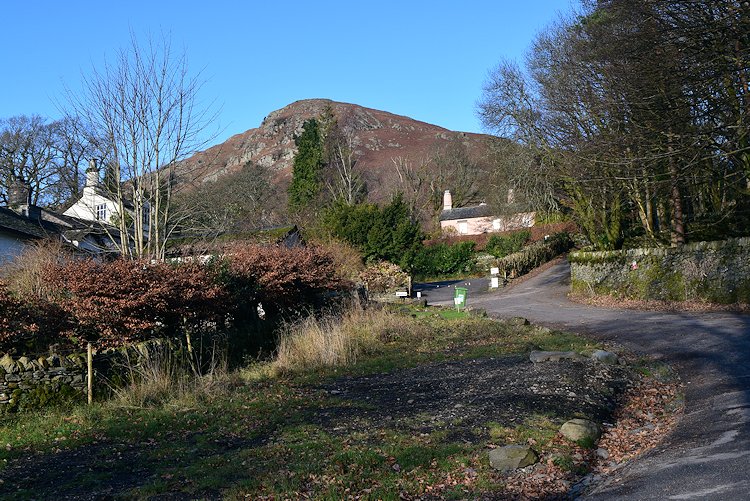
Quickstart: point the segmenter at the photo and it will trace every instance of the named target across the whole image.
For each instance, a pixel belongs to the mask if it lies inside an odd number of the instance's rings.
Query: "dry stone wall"
[[[634,249],[621,251],[575,252],[568,255],[571,266],[571,287],[574,292],[589,294],[605,294],[634,299],[679,301],[694,300],[725,304],[740,303],[750,303],[750,237],[714,242],[701,242],[673,248]]]
[[[12,356],[6,353],[0,360],[0,413],[38,409],[51,405],[85,400],[88,383],[87,378],[86,353],[78,353],[63,355],[54,353],[49,355],[39,356]],[[94,355],[94,385],[95,395],[110,391],[112,386],[118,386],[124,382],[123,370],[126,366],[139,364],[158,349],[173,349],[168,343],[157,339],[120,349],[103,351]]]
[[[33,358],[25,356],[15,357],[6,354],[0,361],[0,413],[21,409],[22,410],[42,407],[51,403],[67,400],[84,399],[87,384],[87,372],[85,359],[78,354],[65,356],[55,354]]]

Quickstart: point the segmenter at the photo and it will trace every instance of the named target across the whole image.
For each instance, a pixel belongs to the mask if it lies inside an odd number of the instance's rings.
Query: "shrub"
[[[38,332],[39,328],[31,311],[27,304],[16,299],[9,292],[5,283],[0,282],[0,346],[7,349],[18,343],[31,337]]]
[[[435,276],[469,272],[473,271],[475,266],[475,255],[474,253],[475,243],[470,241],[466,241],[451,245],[441,243],[423,248],[415,257],[413,270],[417,274],[423,276]]]
[[[422,234],[418,223],[412,219],[407,205],[400,196],[396,196],[390,203],[381,208],[374,204],[364,204],[350,205],[338,203],[327,209],[323,218],[323,224],[335,237],[346,241],[361,251],[366,261],[388,261],[396,263],[408,270],[411,266],[415,255],[421,247]]]
[[[31,301],[48,299],[50,293],[49,286],[44,279],[45,270],[71,259],[72,255],[64,246],[60,240],[44,240],[35,241],[29,246],[11,262],[4,266],[2,271],[9,290],[20,298]]]
[[[497,261],[497,265],[500,270],[500,272],[511,278],[522,275],[541,265],[562,253],[571,249],[573,245],[572,239],[568,233],[564,232],[556,234],[545,240],[541,240],[524,248],[522,251],[511,254]]]
[[[360,281],[364,284],[368,291],[381,293],[386,292],[390,292],[396,289],[405,288],[408,283],[408,276],[398,265],[387,262],[379,262],[367,266],[359,275]]]
[[[220,266],[222,270],[220,275],[239,310],[253,309],[258,302],[263,302],[264,308],[282,310],[306,304],[312,304],[319,300],[324,293],[342,288],[346,285],[345,281],[338,277],[332,257],[321,249],[312,246],[304,248],[288,248],[280,246],[236,245],[230,249]]]
[[[516,232],[505,236],[499,235],[494,235],[490,237],[486,245],[485,250],[489,253],[498,258],[501,258],[513,253],[520,251],[523,247],[531,238],[531,232],[527,230]]]
[[[45,277],[54,292],[54,300],[74,322],[74,326],[66,333],[74,340],[84,339],[95,342],[102,346],[116,346],[159,336],[172,336],[178,333],[180,327],[197,326],[206,321],[216,321],[225,310],[225,293],[203,266],[196,264],[185,264],[174,267],[165,263],[153,264],[145,261],[121,259],[103,263],[89,259],[65,263],[53,266],[45,272]]]
[[[361,253],[352,245],[346,242],[331,238],[323,242],[318,243],[320,249],[332,258],[337,273],[343,280],[356,280],[365,267]]]

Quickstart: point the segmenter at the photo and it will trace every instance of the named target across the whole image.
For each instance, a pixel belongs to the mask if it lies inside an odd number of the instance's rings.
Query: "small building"
[[[66,216],[74,217],[78,219],[116,226],[118,220],[121,216],[121,205],[117,200],[117,196],[103,186],[100,177],[100,173],[96,161],[92,159],[86,172],[86,182],[81,197],[66,208],[63,213]],[[130,201],[123,199],[122,208],[128,217],[132,218],[136,210]],[[144,201],[143,210],[144,232],[147,236],[149,221],[149,204]]]
[[[449,190],[445,190],[443,197],[443,209],[439,218],[442,233],[454,233],[460,235],[476,235],[486,233],[510,231],[534,226],[535,212],[526,212],[509,215],[497,215],[492,207],[484,203],[474,206],[453,208],[452,196]]]
[[[21,179],[16,179],[14,184],[10,187],[8,195],[9,207],[0,207],[0,263],[12,260],[36,241],[44,239],[56,239],[83,253],[93,255],[113,254],[117,252],[113,240],[118,238],[117,234],[95,221],[90,221],[70,216],[36,206],[30,202],[30,187]]]

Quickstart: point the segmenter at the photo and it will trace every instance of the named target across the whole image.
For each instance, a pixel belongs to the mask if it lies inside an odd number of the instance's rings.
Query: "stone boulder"
[[[597,350],[592,353],[591,358],[599,362],[609,365],[617,365],[619,361],[618,356],[614,353],[602,350]]]
[[[564,359],[580,359],[584,357],[572,351],[532,351],[529,357],[531,362],[537,363],[550,361],[555,362]]]
[[[563,424],[559,432],[566,438],[574,442],[585,441],[595,442],[599,438],[601,433],[598,425],[590,420],[582,419],[572,419]]]
[[[490,464],[494,469],[505,472],[528,466],[534,464],[538,461],[538,456],[529,446],[523,445],[509,445],[491,450],[489,453]]]

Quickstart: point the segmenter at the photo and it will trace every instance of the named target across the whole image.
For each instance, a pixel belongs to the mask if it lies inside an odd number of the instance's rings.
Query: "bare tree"
[[[61,202],[79,198],[81,194],[85,170],[89,159],[94,157],[103,159],[107,152],[96,151],[94,146],[96,142],[84,123],[76,117],[69,117],[53,122],[54,146],[56,153],[56,167],[58,179],[57,196]]]
[[[203,136],[212,117],[207,109],[199,108],[197,100],[202,81],[190,75],[185,54],[174,53],[168,40],[163,37],[156,42],[151,39],[143,46],[132,35],[130,47],[120,51],[114,63],[107,62],[101,70],[95,69],[83,79],[83,94],[78,96],[69,91],[71,114],[82,118],[98,142],[97,149],[109,153],[108,168],[113,179],[112,194],[119,206],[116,220],[119,239],[113,239],[123,255],[163,259],[167,240],[175,225],[175,218],[171,210],[176,166],[178,162],[204,146],[209,139]]]
[[[285,208],[278,189],[273,183],[269,172],[261,166],[248,163],[240,171],[223,176],[214,181],[204,183],[189,190],[182,190],[175,198],[174,212],[183,216],[179,225],[182,234],[186,236],[196,236],[208,242],[223,233],[248,231],[282,223],[281,213]]]
[[[333,120],[324,121],[325,127],[324,141],[327,159],[327,169],[325,183],[330,195],[333,199],[342,201],[348,205],[353,205],[362,201],[367,193],[366,185],[357,167],[358,160],[356,130],[349,124],[343,124],[334,118]]]
[[[7,204],[7,190],[18,178],[28,184],[31,191],[31,202],[35,204],[47,202],[48,187],[56,182],[55,154],[53,129],[44,118],[38,115],[31,116],[18,116],[0,121],[0,195]]]
[[[435,186],[431,181],[431,177],[428,173],[428,162],[425,158],[415,161],[406,157],[397,156],[391,159],[393,165],[398,177],[398,182],[399,188],[407,204],[412,215],[421,222],[425,223],[431,219],[434,215],[433,201],[432,197]]]

